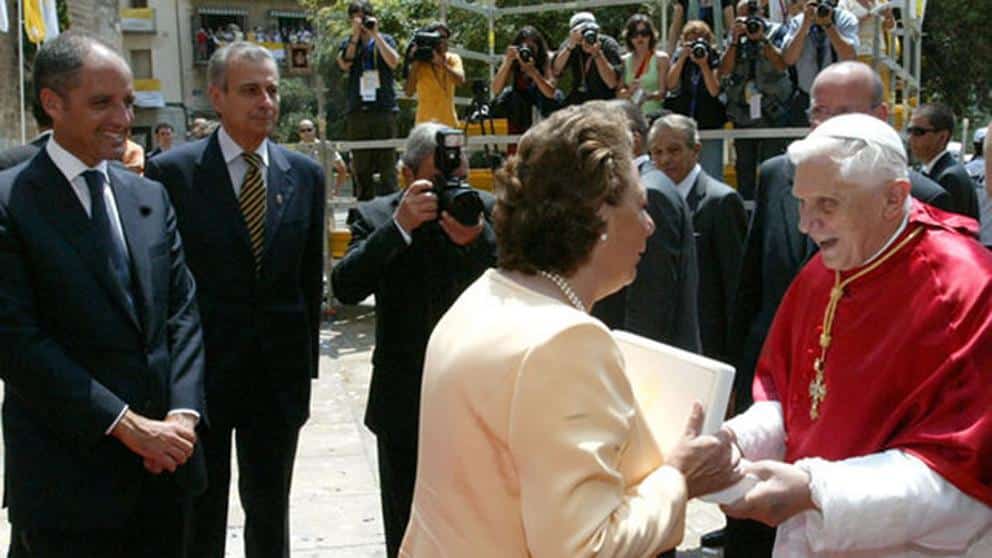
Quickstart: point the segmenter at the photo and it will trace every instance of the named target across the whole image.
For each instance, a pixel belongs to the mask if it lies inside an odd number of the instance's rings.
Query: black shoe
[[[702,547],[711,548],[720,548],[724,547],[726,538],[726,530],[722,528],[717,530],[712,531],[701,536],[700,543]]]

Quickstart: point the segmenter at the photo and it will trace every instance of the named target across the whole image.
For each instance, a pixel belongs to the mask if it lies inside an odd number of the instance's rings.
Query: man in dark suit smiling
[[[320,308],[322,288],[325,179],[323,171],[308,157],[285,149],[267,140],[279,117],[279,74],[270,52],[249,42],[235,42],[215,52],[208,65],[209,95],[222,124],[210,137],[172,149],[148,161],[146,176],[163,182],[175,205],[192,272],[198,283],[198,301],[202,310],[207,363],[206,394],[211,428],[203,435],[209,484],[206,493],[195,502],[191,556],[198,558],[224,558],[233,431],[237,440],[240,498],[245,511],[245,555],[251,557],[289,557],[289,496],[299,430],[309,416],[310,382],[318,370]]]
[[[123,155],[127,132],[133,119],[132,73],[118,54],[95,39],[69,31],[43,46],[34,61],[35,96],[54,121],[53,137],[29,162],[0,174],[0,372],[6,385],[3,412],[6,472],[5,495],[12,527],[10,557],[180,557],[186,497],[195,475],[175,475],[193,454],[197,424],[203,412],[203,347],[193,279],[186,267],[174,212],[161,186],[107,163]]]

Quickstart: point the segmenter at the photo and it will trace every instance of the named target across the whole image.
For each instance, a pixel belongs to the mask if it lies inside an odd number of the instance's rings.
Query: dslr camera
[[[583,26],[580,32],[585,43],[591,46],[597,43],[599,32],[599,25],[591,22]]]
[[[466,142],[462,130],[444,129],[437,132],[434,158],[435,168],[438,174],[434,180],[433,192],[436,196],[439,212],[445,211],[461,224],[467,226],[475,226],[483,209],[483,203],[477,191],[455,174],[462,162],[462,148]]]
[[[434,32],[419,30],[415,32],[411,45],[413,54],[412,55],[413,60],[424,62],[430,62],[433,58],[434,52],[439,46],[442,40],[441,33],[434,31]]]
[[[526,63],[530,63],[533,58],[533,52],[528,46],[524,45],[517,46],[517,53],[519,58],[521,62]]]
[[[834,14],[834,10],[836,7],[836,2],[831,0],[820,0],[816,6],[816,14],[819,19],[830,17],[832,21],[835,17]]]
[[[370,30],[374,29],[378,20],[374,17],[370,16],[364,16],[362,23],[365,29]]]
[[[710,53],[710,44],[704,39],[700,38],[693,41],[689,46],[690,51],[693,58],[707,58]]]

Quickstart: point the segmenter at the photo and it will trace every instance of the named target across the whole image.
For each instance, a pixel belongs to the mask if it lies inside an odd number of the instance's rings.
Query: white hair
[[[905,154],[889,148],[885,145],[857,138],[842,138],[830,136],[817,136],[794,142],[788,147],[788,157],[795,166],[814,159],[826,158],[836,164],[840,179],[846,182],[872,187],[881,187],[895,180],[908,179],[907,162]]]

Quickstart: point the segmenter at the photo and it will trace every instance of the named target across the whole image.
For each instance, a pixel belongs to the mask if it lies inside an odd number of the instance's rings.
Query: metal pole
[[[18,61],[19,75],[20,97],[20,118],[21,140],[22,144],[27,143],[26,130],[26,123],[24,73],[23,25],[24,27],[23,12],[23,0],[18,0],[18,24],[16,30],[18,37]]]

